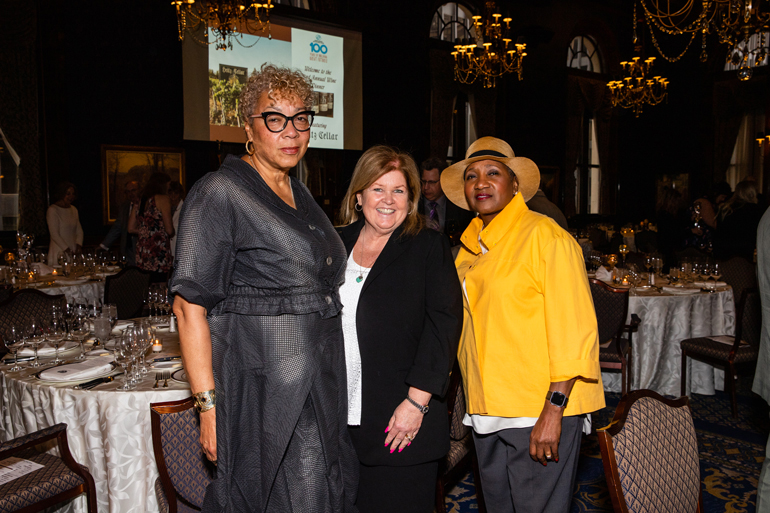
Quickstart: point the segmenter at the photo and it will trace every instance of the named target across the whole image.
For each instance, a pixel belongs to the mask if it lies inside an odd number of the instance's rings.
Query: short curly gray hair
[[[255,70],[249,78],[247,83],[240,96],[240,112],[242,120],[246,125],[249,121],[249,116],[253,115],[260,97],[266,91],[270,100],[277,100],[297,96],[309,110],[312,106],[312,82],[310,78],[301,72],[285,67],[280,67],[265,62],[259,71]]]

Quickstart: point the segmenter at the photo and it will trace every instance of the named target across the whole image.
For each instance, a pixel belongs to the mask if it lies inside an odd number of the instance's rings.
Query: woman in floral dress
[[[174,233],[170,201],[167,191],[170,178],[165,173],[157,172],[152,174],[144,188],[140,203],[132,205],[129,221],[128,231],[138,235],[136,250],[136,265],[142,269],[153,272],[152,282],[166,281],[168,273],[172,269],[173,262],[170,241]]]

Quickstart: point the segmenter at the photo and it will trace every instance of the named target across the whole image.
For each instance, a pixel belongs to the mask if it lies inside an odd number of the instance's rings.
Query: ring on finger
[[[404,436],[406,437],[405,438],[411,442],[414,438],[412,435],[408,434]]]
[[[547,454],[545,455],[546,459],[551,459],[552,457],[552,455],[551,454]]]

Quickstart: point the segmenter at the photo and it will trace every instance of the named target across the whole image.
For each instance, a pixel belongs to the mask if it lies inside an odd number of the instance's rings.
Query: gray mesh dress
[[[327,217],[301,183],[292,179],[296,211],[276,196],[253,168],[236,157],[228,156],[219,171],[206,175],[191,189],[180,216],[174,274],[170,286],[172,292],[207,309],[212,341],[214,375],[217,394],[217,477],[207,489],[203,512],[354,512],[358,461],[347,434],[347,403],[344,349],[340,318],[339,284],[344,278],[346,251]]]

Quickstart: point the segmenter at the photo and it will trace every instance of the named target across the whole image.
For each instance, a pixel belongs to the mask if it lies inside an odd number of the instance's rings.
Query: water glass
[[[100,347],[100,343],[103,345],[109,337],[111,331],[110,318],[103,315],[99,315],[98,317],[94,318],[93,322],[94,326],[94,334],[96,341],[93,347],[96,348]]]
[[[88,320],[86,316],[77,316],[71,321],[70,335],[79,342],[80,348],[80,355],[74,359],[78,360],[82,360],[86,359],[83,342],[90,332],[88,328]]]
[[[45,341],[45,335],[43,327],[39,319],[32,317],[27,325],[27,333],[26,344],[30,346],[34,349],[34,359],[30,366],[31,367],[39,367],[43,364],[39,363],[38,352],[39,345]]]
[[[117,307],[115,304],[105,304],[102,310],[103,314],[109,318],[111,328],[115,329],[114,328],[118,320]]]
[[[53,316],[47,325],[46,341],[55,347],[55,359],[50,363],[57,364],[64,362],[59,357],[59,350],[61,343],[66,336],[66,329],[64,321],[61,317]]]
[[[8,327],[4,335],[3,341],[5,345],[14,355],[14,365],[7,370],[15,372],[24,369],[18,365],[18,350],[24,345],[25,341],[22,331],[19,327],[13,325]]]

